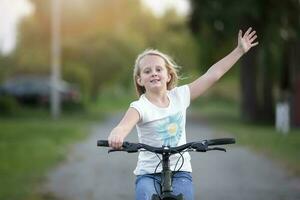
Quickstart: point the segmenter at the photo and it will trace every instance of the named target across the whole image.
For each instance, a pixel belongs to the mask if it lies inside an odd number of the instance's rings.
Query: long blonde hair
[[[133,77],[136,90],[136,91],[139,97],[140,96],[145,93],[145,87],[141,86],[137,83],[137,79],[139,78],[140,74],[140,63],[141,59],[148,55],[155,55],[160,57],[165,61],[165,65],[169,74],[170,74],[171,78],[169,82],[167,84],[167,89],[170,90],[176,86],[179,78],[177,73],[180,67],[175,63],[171,57],[157,50],[153,49],[146,49],[145,51],[138,55],[136,60],[135,63],[133,74]]]

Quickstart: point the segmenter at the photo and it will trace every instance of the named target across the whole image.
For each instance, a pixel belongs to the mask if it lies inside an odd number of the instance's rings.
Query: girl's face
[[[140,68],[140,74],[137,79],[137,83],[141,86],[145,87],[147,93],[147,91],[167,90],[167,83],[170,81],[171,77],[165,65],[165,63],[164,59],[159,56],[155,55],[147,55],[141,59],[139,64]]]

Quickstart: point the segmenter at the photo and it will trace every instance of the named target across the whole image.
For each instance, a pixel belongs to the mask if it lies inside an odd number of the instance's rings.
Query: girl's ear
[[[169,83],[171,80],[172,76],[173,75],[169,74],[168,75],[167,83]]]
[[[137,80],[138,85],[143,86],[142,81],[141,83],[141,79],[138,75]]]

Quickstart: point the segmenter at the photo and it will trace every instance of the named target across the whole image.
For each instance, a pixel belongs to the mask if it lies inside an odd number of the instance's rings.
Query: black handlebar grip
[[[109,147],[109,145],[108,140],[98,140],[97,142],[97,146]]]
[[[234,138],[219,138],[221,139],[216,139],[208,140],[208,144],[209,146],[218,145],[230,144],[234,144],[236,142]]]

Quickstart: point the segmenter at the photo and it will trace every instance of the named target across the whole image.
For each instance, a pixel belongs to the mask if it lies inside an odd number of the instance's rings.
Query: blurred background
[[[203,120],[213,126],[232,133],[244,144],[248,145],[277,159],[295,176],[300,176],[300,130],[300,0],[277,1],[271,0],[227,0],[163,0],[159,1],[143,0],[42,0],[0,0],[0,181],[0,199],[40,199],[35,192],[36,185],[43,181],[43,176],[51,166],[63,159],[68,145],[86,137],[91,125],[100,121],[109,114],[125,111],[131,101],[137,98],[134,88],[132,76],[134,62],[137,55],[147,48],[157,49],[169,55],[182,67],[180,84],[189,83],[205,72],[209,67],[228,53],[237,45],[237,36],[239,29],[245,30],[251,26],[257,31],[259,45],[249,52],[212,88],[201,98],[195,102],[190,110],[199,120]],[[262,145],[266,138],[270,141],[269,145]]]

